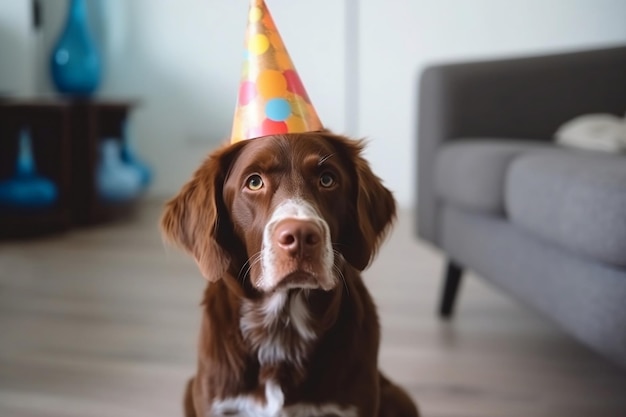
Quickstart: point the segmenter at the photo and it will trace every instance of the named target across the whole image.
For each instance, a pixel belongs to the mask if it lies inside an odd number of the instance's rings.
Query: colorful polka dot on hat
[[[280,36],[264,0],[251,0],[248,18],[245,46],[245,57],[235,113],[231,138],[232,143],[244,140],[279,134],[308,132],[322,130],[323,126],[313,106]]]

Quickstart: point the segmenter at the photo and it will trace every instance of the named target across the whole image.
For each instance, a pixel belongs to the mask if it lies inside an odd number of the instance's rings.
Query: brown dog
[[[161,223],[165,237],[190,252],[209,283],[204,298],[197,373],[187,387],[186,416],[295,416],[310,417],[333,416],[418,416],[417,409],[407,394],[379,373],[377,361],[380,333],[376,308],[360,276],[372,259],[395,216],[395,203],[391,194],[373,173],[361,155],[362,144],[327,132],[263,137],[225,146],[210,155],[176,197],[168,203]]]

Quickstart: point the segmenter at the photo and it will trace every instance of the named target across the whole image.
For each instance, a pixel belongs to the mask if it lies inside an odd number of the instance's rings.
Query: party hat
[[[324,129],[287,51],[266,5],[264,0],[251,0],[248,18],[245,46],[245,59],[234,118],[231,143],[270,135],[318,131]]]

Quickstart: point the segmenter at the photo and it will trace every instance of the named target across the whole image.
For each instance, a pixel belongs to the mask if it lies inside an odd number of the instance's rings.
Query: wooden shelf
[[[0,179],[8,178],[14,173],[18,144],[19,131],[24,127],[30,130],[38,173],[53,181],[59,189],[59,199],[53,207],[36,211],[18,211],[0,208],[0,237],[32,236],[66,229],[75,225],[87,225],[110,221],[128,214],[133,211],[137,199],[116,204],[103,202],[97,195],[95,180],[100,140],[107,137],[122,138],[122,125],[138,102],[131,100],[111,99],[75,100],[59,97],[45,97],[32,98],[3,98],[0,102]]]

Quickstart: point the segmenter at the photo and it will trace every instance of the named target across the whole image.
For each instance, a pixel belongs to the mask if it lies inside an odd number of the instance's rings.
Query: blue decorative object
[[[56,186],[52,181],[37,174],[35,162],[32,151],[32,146],[30,132],[26,129],[22,129],[20,133],[18,153],[15,173],[13,177],[6,180],[0,181],[0,207],[16,209],[40,209],[52,206],[58,198],[58,190]]]
[[[76,95],[90,95],[97,89],[101,81],[102,69],[101,59],[96,45],[91,35],[88,26],[86,0],[71,0],[64,28],[52,51],[50,59],[50,69],[53,82],[59,92]]]
[[[97,168],[96,175],[96,180],[98,195],[104,201],[112,203],[119,203],[131,200],[139,195],[142,189],[142,180],[140,172],[133,167],[125,164],[121,158],[121,152],[120,141],[114,138],[105,138],[100,145],[100,161]]]
[[[141,183],[144,188],[150,184],[152,179],[152,172],[148,165],[142,161],[137,156],[133,144],[132,138],[129,132],[128,122],[124,122],[122,126],[122,141],[121,158],[126,164],[134,168],[139,172],[141,179]]]

